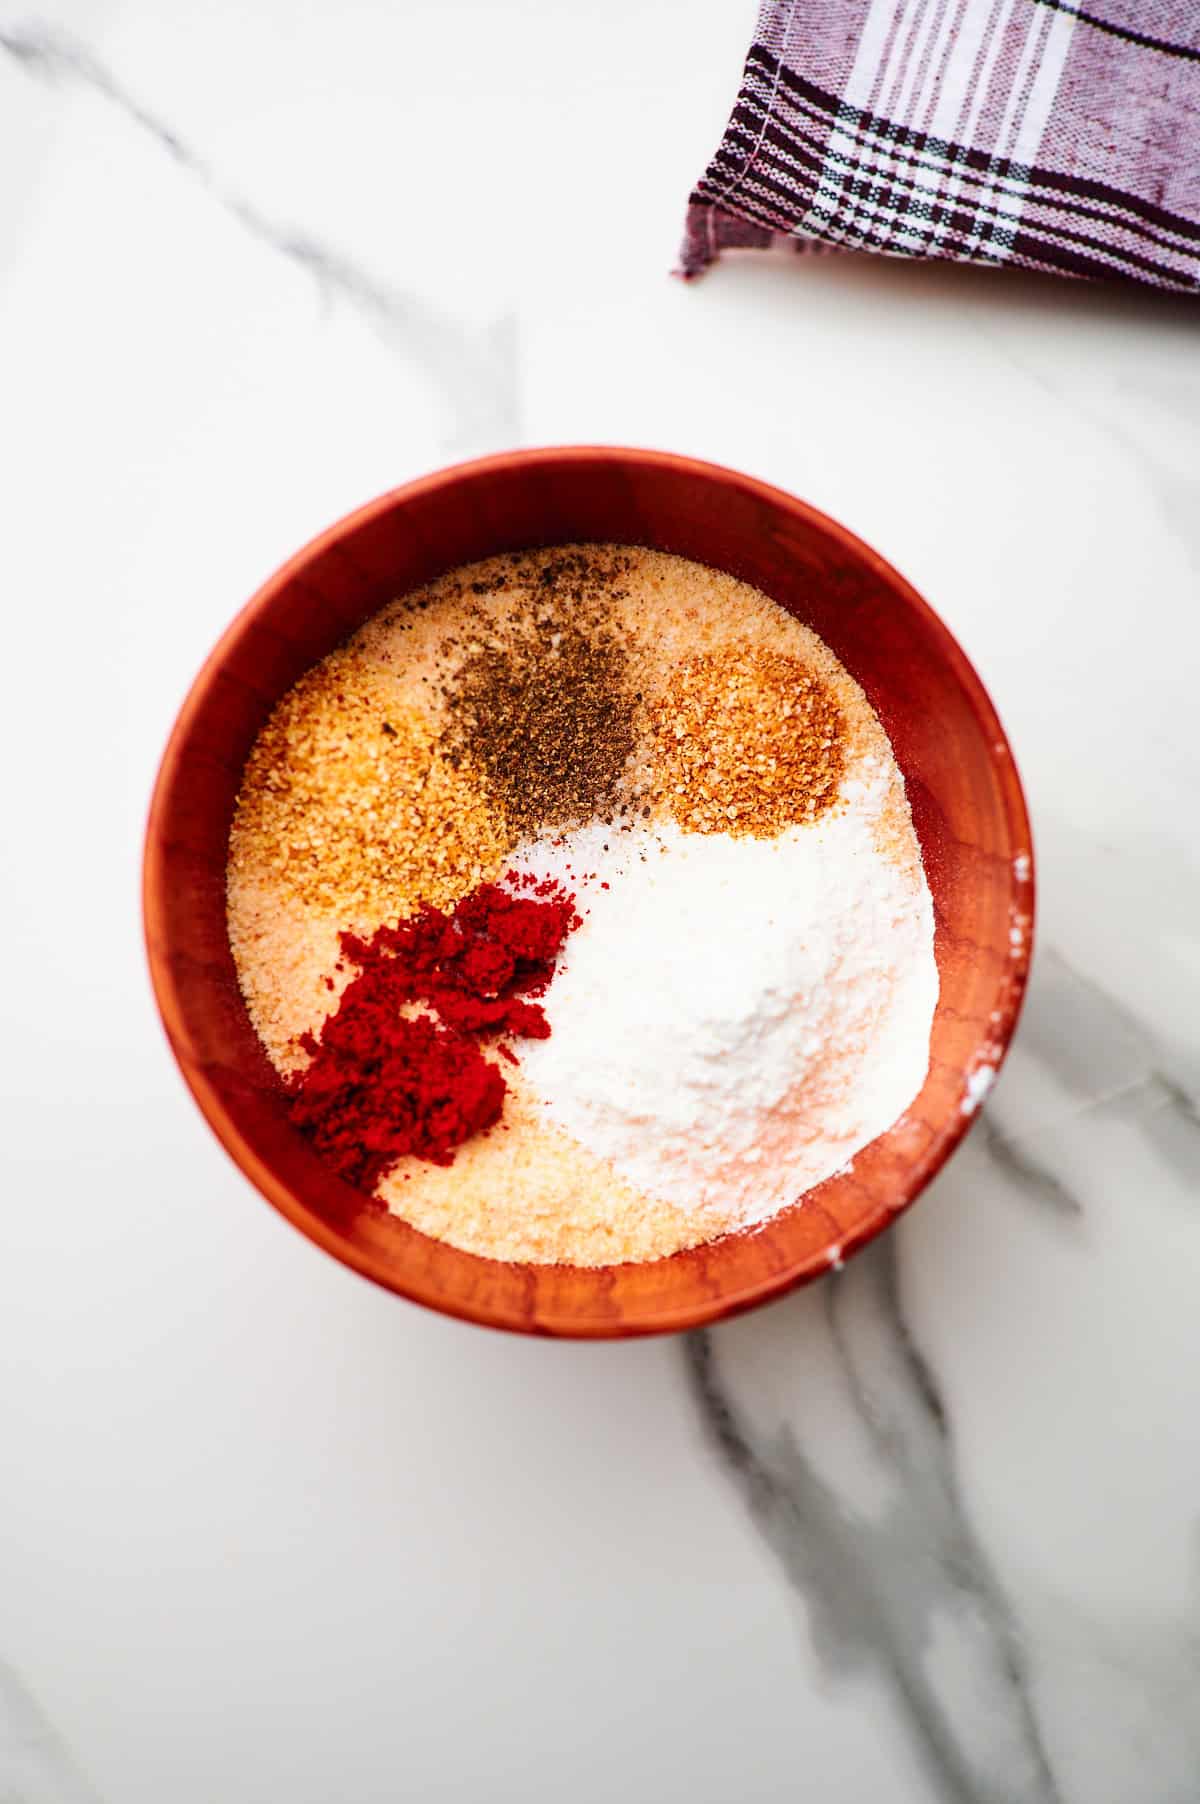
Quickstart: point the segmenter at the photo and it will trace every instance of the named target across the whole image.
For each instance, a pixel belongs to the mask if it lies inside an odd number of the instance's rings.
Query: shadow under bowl
[[[904,579],[843,527],[786,493],[727,469],[660,452],[584,447],[511,452],[442,471],[377,499],[314,539],[261,588],[226,632],[194,682],[167,745],[151,804],[144,864],[144,920],[153,985],[173,1051],[204,1116],[243,1172],[298,1230],[347,1265],[404,1297],[479,1324],[544,1335],[602,1338],[684,1330],[767,1301],[839,1264],[889,1224],[924,1188],[960,1140],[1015,1028],[1032,949],[1032,842],[1021,786],[1005,736],[984,687],[946,627]],[[762,590],[818,632],[863,688],[889,735],[906,784],[934,904],[939,991],[926,1084],[900,1121],[855,1158],[851,1172],[829,1179],[759,1229],[653,1262],[598,1268],[516,1265],[477,1257],[426,1236],[387,1214],[334,1176],[287,1121],[283,1093],[242,1005],[225,927],[225,871],[230,820],[245,760],[270,710],[296,679],[390,600],[467,561],[541,545],[598,540],[655,547],[725,570]]]

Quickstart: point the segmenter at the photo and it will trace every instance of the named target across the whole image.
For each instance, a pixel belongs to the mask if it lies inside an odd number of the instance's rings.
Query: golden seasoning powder
[[[836,800],[845,763],[846,731],[842,710],[821,678],[801,659],[761,648],[734,646],[688,658],[670,678],[652,713],[656,761],[656,799],[686,831],[767,837],[817,818]]]
[[[272,872],[281,891],[347,926],[396,918],[426,901],[442,906],[454,902],[480,880],[496,875],[513,841],[504,815],[487,796],[470,759],[461,757],[453,767],[439,751],[433,727],[417,710],[401,705],[378,675],[349,649],[336,653],[304,676],[280,703],[251,751],[237,805],[230,841],[230,874]]]

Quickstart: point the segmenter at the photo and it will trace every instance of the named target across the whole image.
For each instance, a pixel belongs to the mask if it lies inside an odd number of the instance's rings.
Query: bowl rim
[[[231,1118],[217,1086],[199,1061],[187,1055],[187,1014],[175,979],[167,921],[163,850],[169,839],[170,803],[194,723],[231,648],[314,558],[359,529],[400,506],[489,470],[550,468],[604,458],[734,486],[769,506],[797,513],[873,568],[922,619],[987,732],[989,761],[1003,770],[1005,804],[1013,832],[1028,853],[1029,869],[1022,882],[1025,940],[1008,963],[1006,987],[987,1040],[987,1064],[998,1073],[1010,1048],[1026,994],[1036,928],[1036,856],[1027,801],[1015,758],[991,696],[964,650],[936,611],[896,568],[841,522],[791,492],[731,467],[679,453],[604,443],[523,447],[459,461],[389,489],[340,516],[273,570],[232,618],[195,674],[180,705],[157,768],[144,829],[141,890],[144,944],[155,1002],[174,1060],[207,1125],[241,1172],[292,1227],[343,1265],[391,1293],[467,1323],[541,1338],[611,1340],[687,1331],[761,1306],[823,1276],[833,1265],[807,1259],[734,1292],[695,1301],[641,1320],[635,1316],[574,1322],[541,1320],[443,1295],[384,1267],[308,1208],[250,1144]],[[844,1237],[837,1250],[839,1267],[899,1219],[937,1176],[977,1119],[978,1110],[963,1107],[947,1126],[930,1156],[913,1163],[914,1183]]]

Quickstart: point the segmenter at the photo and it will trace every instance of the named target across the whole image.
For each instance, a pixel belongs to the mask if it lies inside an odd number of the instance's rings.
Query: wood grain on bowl
[[[145,924],[152,979],[170,1042],[203,1114],[248,1178],[309,1239],[366,1276],[406,1297],[477,1323],[540,1334],[606,1338],[685,1329],[760,1303],[826,1271],[880,1231],[918,1194],[958,1143],[1010,1039],[1023,993],[1031,948],[1033,897],[1030,831],[1017,771],[987,693],[947,629],[902,577],[845,529],[793,497],[737,473],[664,453],[571,448],[513,452],[441,472],[380,498],[321,535],[271,578],[233,623],[197,677],[170,738],[151,803],[144,867]],[[288,1124],[279,1083],[249,1023],[238,989],[225,928],[225,868],[229,825],[243,763],[269,711],[294,680],[389,600],[460,564],[504,551],[592,539],[647,545],[723,569],[761,589],[814,628],[863,687],[889,735],[906,781],[934,904],[940,990],[927,1083],[903,1118],[838,1175],[759,1229],[656,1262],[613,1267],[515,1266],[479,1258],[421,1235],[336,1179]]]

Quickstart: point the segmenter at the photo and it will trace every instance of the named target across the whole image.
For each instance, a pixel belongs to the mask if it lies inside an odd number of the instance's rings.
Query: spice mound
[[[486,799],[469,763],[461,755],[449,762],[427,717],[395,696],[383,670],[352,651],[336,653],[299,680],[276,710],[253,748],[241,787],[231,839],[233,869],[269,864],[280,887],[304,902],[333,909],[348,921],[409,906],[421,899],[450,904],[504,856],[512,840],[509,826],[494,799]]]
[[[862,692],[817,635],[767,597],[724,573],[638,547],[582,544],[490,558],[395,600],[291,689],[262,730],[246,767],[231,832],[227,890],[230,943],[250,1018],[279,1075],[291,1121],[340,1176],[422,1231],[489,1258],[598,1265],[656,1258],[752,1227],[802,1198],[896,1120],[924,1082],[937,986],[931,903],[902,780],[886,736]]]
[[[368,1190],[406,1154],[441,1165],[451,1163],[456,1146],[493,1126],[501,1114],[507,1084],[498,1066],[484,1056],[479,1042],[507,1037],[545,1038],[550,1030],[540,1002],[567,934],[580,923],[569,894],[544,881],[531,896],[488,883],[468,894],[449,914],[429,905],[395,927],[381,927],[368,941],[346,932],[341,937],[342,958],[359,971],[342,993],[337,1008],[316,1034],[306,1032],[299,1043],[311,1062],[289,1080],[290,1118],[343,1178]],[[514,1057],[501,1040],[500,1053]]]
[[[625,640],[606,606],[624,565],[618,561],[606,566],[575,552],[540,564],[533,605],[499,629],[481,618],[475,625],[481,639],[473,642],[443,694],[451,717],[451,759],[457,764],[477,764],[516,829],[523,834],[558,825],[578,824],[613,805],[634,744],[633,699]]]
[[[804,660],[772,651],[739,648],[702,653],[686,661],[671,678],[652,719],[662,802],[680,826],[694,832],[769,837],[788,827],[817,819],[835,801],[845,763],[843,714],[827,686]]]

